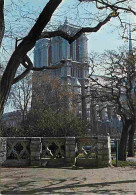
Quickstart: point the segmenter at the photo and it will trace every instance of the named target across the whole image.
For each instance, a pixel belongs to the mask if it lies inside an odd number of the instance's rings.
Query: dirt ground
[[[1,168],[1,194],[17,194],[21,195],[28,194],[38,195],[49,194],[86,194],[105,194],[103,195],[110,194],[136,194],[136,168],[128,167],[123,168],[119,167],[118,168],[114,167],[108,167],[110,168],[90,169],[77,169],[73,170],[72,168]]]

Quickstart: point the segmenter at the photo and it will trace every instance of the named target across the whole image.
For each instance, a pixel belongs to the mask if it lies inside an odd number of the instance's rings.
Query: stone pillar
[[[54,57],[55,55],[55,64],[57,61],[57,52],[58,54],[57,49],[57,41],[55,37],[55,42],[54,46],[55,50]]]
[[[66,163],[68,163],[73,165],[74,164],[75,156],[75,137],[66,137],[65,152],[65,159]]]
[[[70,57],[70,44],[68,43],[69,42],[63,39],[62,46],[62,58],[65,59],[69,59]]]
[[[47,39],[44,44],[44,46],[42,50],[42,54],[43,58],[42,59],[42,63],[44,66],[48,66],[49,65],[48,62],[48,54],[49,46],[49,42]]]
[[[103,120],[107,119],[106,118],[106,109],[105,105],[101,105],[103,104],[99,105],[99,109],[100,113],[99,116],[100,114],[100,119]]]
[[[109,105],[107,105],[107,109],[108,119],[110,120],[113,114],[113,106]]]
[[[37,48],[35,46],[34,51],[34,67],[38,67],[39,63],[38,65],[39,58]]]
[[[39,67],[48,66],[48,48],[49,40],[44,38],[45,39],[40,39],[40,40],[36,42],[34,52],[34,67]]]
[[[73,60],[76,61],[76,41],[74,41],[73,44]]]
[[[71,76],[71,66],[69,64],[67,67],[67,76]]]
[[[111,166],[111,150],[110,141],[110,137],[108,136],[104,136],[106,137],[98,137],[97,150],[98,154],[97,152],[98,167],[102,167]]]
[[[86,97],[85,99],[86,95],[85,86],[85,82],[86,81],[82,80],[81,85],[81,89],[82,103],[82,119],[86,121],[87,117],[87,110]]]
[[[30,148],[31,156],[31,165],[34,166],[40,166],[41,164],[40,158],[41,148],[41,138],[31,138]]]
[[[96,106],[93,101],[91,101],[90,108],[90,119],[92,128],[94,133],[97,134],[97,123],[98,119],[97,114]]]
[[[0,137],[0,166],[3,165],[4,161],[6,161],[7,145],[7,138],[4,138]]]

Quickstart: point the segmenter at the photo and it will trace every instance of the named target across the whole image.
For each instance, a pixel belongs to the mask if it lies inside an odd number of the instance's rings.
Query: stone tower
[[[61,87],[67,86],[69,91],[69,92],[73,92],[78,100],[78,105],[76,105],[76,113],[84,118],[87,117],[87,108],[85,99],[81,98],[82,95],[85,96],[85,86],[89,84],[88,77],[89,73],[88,50],[88,46],[87,42],[88,40],[85,34],[82,34],[80,37],[71,44],[70,44],[64,39],[60,37],[54,37],[50,39],[42,39],[37,42],[36,43],[34,51],[34,67],[53,66],[59,64],[62,59],[65,59],[65,63],[64,66],[55,70],[45,70],[41,72],[34,72],[33,75],[33,81],[37,81],[33,85],[32,107],[34,105],[35,97],[38,92],[37,91],[36,86],[37,86],[40,79],[44,77],[45,82],[42,82],[42,86],[47,84],[45,77],[49,76],[49,74],[53,81],[55,79],[53,78],[58,78],[60,82]],[[75,34],[80,28],[80,27],[70,24],[69,25],[68,19],[66,19],[63,25],[59,27],[59,29],[65,31],[70,34]],[[72,104],[71,106],[70,99],[66,98],[69,105],[67,109],[71,109]],[[54,99],[54,102],[56,102],[56,99]],[[52,96],[51,93],[50,96]]]

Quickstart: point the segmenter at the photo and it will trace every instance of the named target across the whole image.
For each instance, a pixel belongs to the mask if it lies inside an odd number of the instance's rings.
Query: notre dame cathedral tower
[[[76,114],[84,118],[89,117],[87,108],[86,99],[81,97],[85,96],[86,91],[85,89],[89,82],[88,79],[89,70],[88,53],[88,40],[85,34],[82,34],[80,37],[71,44],[70,44],[64,39],[60,37],[54,37],[50,39],[45,38],[38,41],[35,46],[34,53],[34,67],[38,67],[59,65],[61,60],[65,60],[64,65],[60,68],[53,70],[46,70],[38,72],[33,72],[33,84],[32,105],[34,108],[36,99],[40,100],[43,104],[47,106],[51,105],[55,109],[60,109],[64,106],[65,109],[72,109],[73,104],[71,104],[71,101],[75,102],[75,106]],[[58,28],[73,35],[80,27],[70,24],[67,19],[66,19],[63,25]],[[69,98],[72,93],[74,93],[73,97]],[[59,96],[64,96],[62,97]]]

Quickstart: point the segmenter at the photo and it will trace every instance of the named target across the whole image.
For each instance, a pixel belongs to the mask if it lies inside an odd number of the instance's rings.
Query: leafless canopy
[[[100,58],[100,67],[102,67],[104,76],[94,76],[94,78],[91,74],[90,79],[92,84],[92,88],[96,89],[95,90],[97,100],[98,99],[101,101],[106,102],[110,102],[115,106],[117,107],[117,113],[121,116],[125,118],[129,118],[134,119],[135,117],[135,108],[136,104],[135,100],[136,96],[135,72],[135,61],[136,63],[135,54],[133,53],[123,52],[107,51]]]

